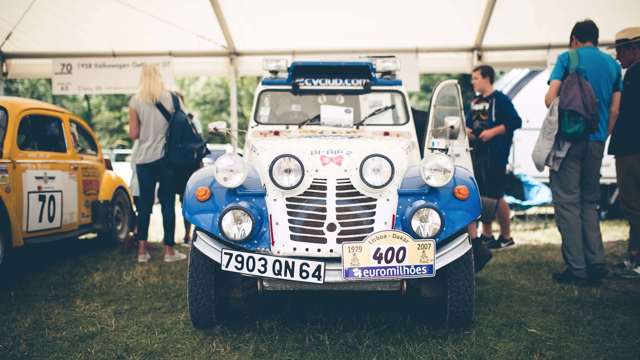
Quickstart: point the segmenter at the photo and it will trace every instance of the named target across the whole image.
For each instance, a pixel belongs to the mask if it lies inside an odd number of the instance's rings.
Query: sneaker
[[[623,265],[614,269],[613,274],[618,277],[628,279],[636,279],[640,278],[640,264],[628,261],[626,261],[620,265]]]
[[[144,255],[138,255],[138,263],[147,263],[151,258],[149,252],[145,251]]]
[[[596,264],[588,266],[587,271],[588,277],[590,281],[595,282],[599,282],[603,280],[608,274],[609,272],[604,264]]]
[[[174,254],[172,255],[165,254],[164,257],[164,262],[170,263],[168,262],[174,262],[184,260],[187,258],[187,255],[186,255],[174,250]]]
[[[557,272],[552,274],[552,278],[555,282],[563,284],[586,285],[587,283],[587,277],[580,277],[575,275],[568,269],[564,270],[566,271],[561,272]]]
[[[474,257],[475,265],[475,274],[481,271],[487,263],[491,260],[492,256],[493,256],[491,252],[482,241],[480,237],[472,240],[472,249]]]
[[[494,250],[498,251],[514,247],[515,245],[513,238],[508,238],[508,239],[502,236],[495,240],[486,245],[490,250]]]
[[[189,242],[184,242],[180,244],[183,247],[190,248],[192,245],[191,241],[187,241]]]
[[[483,234],[477,239],[480,239],[480,242],[485,245],[487,245],[495,241],[495,238],[492,236],[486,236]]]

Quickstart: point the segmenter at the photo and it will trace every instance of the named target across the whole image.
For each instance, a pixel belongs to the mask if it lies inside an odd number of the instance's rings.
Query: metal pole
[[[4,81],[5,73],[4,75],[5,66],[5,62],[4,58],[0,55],[0,96],[4,96]]]
[[[229,58],[230,71],[229,76],[230,105],[230,111],[231,133],[231,143],[235,150],[237,150],[238,142],[238,129],[237,88],[237,76],[236,59],[234,55]]]

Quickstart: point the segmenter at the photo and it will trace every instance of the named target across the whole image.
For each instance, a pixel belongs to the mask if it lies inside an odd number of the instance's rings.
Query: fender
[[[420,174],[419,168],[415,166],[408,169],[401,186],[398,191],[399,196],[396,220],[394,225],[395,229],[400,229],[415,236],[409,224],[416,202],[422,201],[433,206],[441,215],[443,226],[440,232],[435,238],[437,246],[444,245],[447,241],[465,231],[467,226],[479,217],[481,212],[481,206],[479,192],[473,175],[467,170],[459,165],[455,167],[454,176],[448,184],[439,188],[433,188],[424,183]],[[470,196],[465,200],[459,200],[453,196],[454,188],[459,185],[465,185],[469,188]]]
[[[112,171],[106,169],[102,177],[98,199],[100,201],[111,201],[115,192],[118,188],[122,188],[126,192],[128,197],[131,204],[133,204],[133,200],[130,193],[128,187],[124,181]]]
[[[194,173],[188,181],[184,196],[183,213],[185,219],[201,230],[230,245],[254,252],[271,253],[271,243],[269,227],[269,218],[265,198],[266,194],[257,172],[252,167],[245,181],[239,188],[232,189],[226,188],[216,183],[214,175],[214,167],[210,166],[199,169]],[[219,228],[219,219],[221,215],[227,208],[237,206],[246,207],[251,211],[259,214],[255,231],[249,239],[239,242],[232,242],[225,239]],[[212,193],[211,198],[203,203],[194,198],[196,189],[202,186],[208,187]]]

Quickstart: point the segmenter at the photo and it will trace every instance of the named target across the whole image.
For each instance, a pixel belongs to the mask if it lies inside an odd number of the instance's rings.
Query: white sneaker
[[[150,254],[149,253],[145,251],[145,254],[143,255],[138,255],[138,263],[147,263],[151,258]]]
[[[168,262],[174,262],[184,260],[188,257],[184,254],[174,250],[174,254],[172,255],[165,254],[164,257],[164,262],[170,263]]]
[[[185,242],[180,243],[181,246],[186,248],[190,248],[192,246],[192,242],[190,241],[188,242],[185,243]]]

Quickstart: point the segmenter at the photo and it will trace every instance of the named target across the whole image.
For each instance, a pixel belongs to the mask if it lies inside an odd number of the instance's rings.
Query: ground
[[[520,246],[510,251],[498,253],[477,279],[477,308],[474,326],[468,331],[448,333],[428,318],[437,315],[429,312],[431,304],[407,299],[394,294],[299,293],[270,296],[258,302],[259,310],[248,314],[238,312],[236,321],[207,331],[199,331],[190,326],[185,297],[186,263],[163,264],[159,244],[154,244],[151,263],[138,266],[133,254],[101,245],[96,239],[70,239],[65,242],[30,248],[15,253],[12,277],[4,279],[0,293],[0,359],[35,358],[241,358],[358,358],[369,359],[398,358],[463,358],[484,359],[545,358],[572,359],[624,358],[639,359],[640,348],[640,282],[608,278],[601,287],[579,287],[555,284],[550,279],[550,272],[562,269],[558,234],[552,219],[518,219],[515,234]],[[623,258],[627,228],[621,221],[606,221],[603,226],[608,261],[611,265]]]

